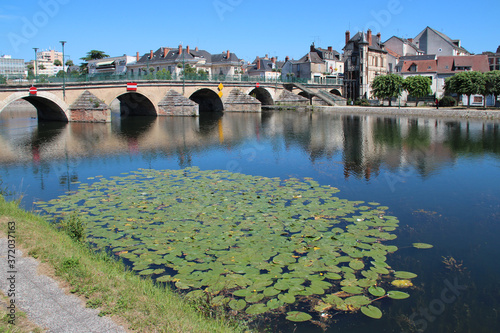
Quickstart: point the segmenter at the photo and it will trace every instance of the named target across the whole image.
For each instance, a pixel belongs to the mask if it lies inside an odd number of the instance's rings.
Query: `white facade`
[[[124,75],[127,71],[127,66],[136,62],[136,57],[124,55],[123,56],[113,57],[109,57],[101,59],[93,60],[88,60],[88,67],[89,75],[104,74]]]

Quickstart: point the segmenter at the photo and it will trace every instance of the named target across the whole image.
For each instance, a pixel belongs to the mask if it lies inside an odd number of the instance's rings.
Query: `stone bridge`
[[[111,122],[111,111],[130,116],[198,116],[200,112],[261,112],[262,106],[271,105],[304,105],[313,103],[313,97],[318,98],[331,105],[335,102],[328,103],[328,94],[341,95],[342,86],[322,86],[318,85],[308,86],[278,83],[224,82],[194,81],[139,81],[134,83],[116,82],[82,82],[66,84],[64,90],[62,84],[39,84],[35,86],[0,86],[0,112],[13,102],[20,99],[26,100],[37,109],[38,119],[42,121],[86,122]],[[296,95],[294,89],[298,89]]]

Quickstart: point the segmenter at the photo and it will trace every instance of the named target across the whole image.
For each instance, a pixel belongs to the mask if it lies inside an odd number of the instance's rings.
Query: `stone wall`
[[[261,107],[262,105],[260,101],[253,97],[248,95],[237,89],[233,89],[223,101],[224,107],[224,112],[261,112]]]
[[[69,108],[70,117],[69,121],[78,122],[111,122],[111,111],[109,107],[102,101],[94,95],[88,91],[84,91],[80,96]]]
[[[181,94],[171,89],[160,102],[158,106],[158,116],[199,116],[199,105],[193,101],[185,97]]]
[[[296,105],[305,106],[310,104],[310,100],[304,97],[293,93],[287,90],[283,90],[279,97],[278,98],[275,102],[276,105]]]

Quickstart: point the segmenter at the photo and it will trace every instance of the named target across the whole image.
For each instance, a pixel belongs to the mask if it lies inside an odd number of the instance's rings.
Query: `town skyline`
[[[163,46],[174,48],[179,45],[195,47],[214,53],[231,51],[241,59],[252,62],[257,56],[267,55],[283,60],[287,56],[294,60],[302,57],[312,43],[320,47],[332,46],[335,51],[343,52],[345,31],[355,32],[370,29],[375,33],[381,32],[383,42],[391,37],[412,38],[429,26],[455,39],[461,39],[463,47],[472,53],[479,54],[485,51],[495,51],[499,41],[487,37],[497,31],[500,25],[493,17],[495,10],[489,10],[479,15],[472,13],[468,16],[470,21],[477,17],[472,28],[454,15],[457,6],[448,9],[446,17],[436,21],[436,14],[427,12],[415,24],[411,24],[429,1],[420,2],[418,7],[410,0],[390,0],[382,4],[361,1],[359,5],[366,9],[354,15],[327,14],[334,6],[336,11],[344,12],[351,7],[344,5],[335,5],[322,1],[314,1],[302,10],[298,2],[289,2],[285,5],[260,1],[228,0],[194,1],[195,6],[177,3],[157,4],[158,10],[141,12],[133,9],[132,2],[122,2],[119,8],[112,4],[89,1],[84,8],[72,0],[30,0],[18,5],[0,5],[0,25],[5,33],[1,38],[0,53],[28,61],[34,58],[34,48],[61,50],[60,40],[66,41],[66,56],[76,64],[82,63],[80,59],[93,49],[101,50],[111,56],[143,54]],[[304,25],[305,19],[292,19],[293,13],[305,17],[309,13],[312,18]],[[491,2],[488,9],[500,8],[499,4]],[[443,4],[433,4],[433,8],[443,9]],[[311,10],[315,6],[322,10]]]

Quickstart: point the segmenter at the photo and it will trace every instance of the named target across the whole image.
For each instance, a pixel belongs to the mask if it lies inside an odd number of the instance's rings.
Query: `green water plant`
[[[396,238],[394,233],[399,223],[397,218],[386,214],[388,208],[374,202],[351,201],[337,197],[338,190],[330,186],[322,186],[310,178],[302,180],[291,178],[285,180],[239,174],[221,170],[201,171],[197,167],[180,170],[141,170],[108,179],[97,177],[92,184],[81,184],[78,190],[50,201],[37,203],[38,207],[47,214],[64,218],[76,212],[86,227],[87,241],[99,249],[105,250],[122,259],[136,273],[171,285],[192,298],[209,296],[214,305],[224,307],[243,316],[256,316],[268,313],[286,313],[290,321],[306,321],[312,318],[311,314],[295,311],[297,304],[307,302],[315,308],[319,315],[332,310],[348,312],[360,311],[369,317],[376,318],[382,313],[370,304],[382,298],[404,299],[410,295],[397,291],[385,291],[380,285],[395,278],[394,272],[387,262],[387,256],[396,251],[397,247],[385,243]],[[409,272],[398,272],[396,277],[409,278],[417,276]]]

